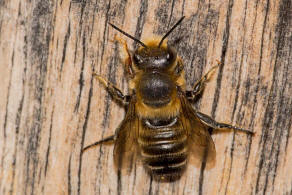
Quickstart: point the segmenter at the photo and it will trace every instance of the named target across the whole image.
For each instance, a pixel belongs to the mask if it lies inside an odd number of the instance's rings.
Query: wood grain
[[[240,0],[188,1],[184,0],[170,1],[132,1],[112,0],[108,1],[74,0],[45,1],[37,0],[1,0],[0,5],[0,154],[0,194],[248,194],[292,194],[292,142],[291,138],[292,104],[292,21],[292,4],[290,0]],[[182,15],[186,16],[184,23],[169,36],[170,43],[174,44],[183,60],[186,68],[186,78],[189,89],[218,59],[223,64],[213,76],[206,88],[202,97],[194,106],[204,113],[209,114],[217,120],[250,129],[256,133],[253,137],[237,132],[220,133],[215,130],[212,135],[216,146],[217,160],[215,167],[209,170],[189,166],[185,175],[179,181],[172,183],[159,183],[151,179],[140,164],[136,163],[130,175],[118,176],[114,169],[112,152],[113,146],[103,145],[87,152],[81,157],[81,149],[87,145],[113,133],[124,115],[124,110],[112,100],[103,87],[92,76],[93,71],[100,74],[119,86],[124,93],[128,92],[124,68],[120,58],[120,45],[114,41],[114,36],[124,37],[108,25],[110,21],[141,40],[154,35],[163,35]],[[132,40],[126,39],[132,52],[137,46]]]

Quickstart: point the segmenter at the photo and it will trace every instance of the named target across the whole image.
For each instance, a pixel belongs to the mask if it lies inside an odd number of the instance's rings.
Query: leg
[[[93,73],[93,76],[97,78],[100,82],[102,82],[109,92],[114,98],[115,99],[119,100],[121,102],[125,105],[129,103],[130,99],[130,96],[128,95],[125,96],[121,91],[122,90],[120,90],[110,82],[106,80],[100,76],[95,73]]]
[[[101,140],[89,145],[82,149],[82,153],[86,151],[87,149],[97,146],[97,145],[105,143],[114,141],[115,137],[115,135],[114,135],[107,137]]]
[[[205,85],[206,81],[208,81],[208,80],[210,76],[213,72],[215,69],[219,67],[220,63],[221,62],[217,61],[217,65],[213,66],[200,80],[196,82],[194,86],[192,91],[188,91],[187,90],[186,95],[188,99],[193,99],[202,92],[203,89]]]
[[[125,65],[127,71],[130,77],[133,78],[134,74],[133,76],[132,63],[131,56],[129,51],[128,48],[126,41],[116,36],[115,35],[115,40],[119,42],[120,42],[121,45],[123,45],[123,51],[122,49],[121,53],[123,60],[123,62]]]
[[[239,131],[244,132],[248,134],[252,134],[252,135],[255,133],[249,130],[246,130],[238,127],[223,123],[220,123],[216,121],[209,116],[200,112],[196,112],[197,117],[205,124],[210,127],[216,129],[225,129],[223,128],[229,129],[233,129]]]

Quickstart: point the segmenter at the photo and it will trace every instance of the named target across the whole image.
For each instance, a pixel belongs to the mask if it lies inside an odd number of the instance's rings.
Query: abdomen
[[[138,141],[141,149],[141,153],[145,167],[155,178],[159,180],[172,181],[180,178],[186,167],[187,159],[187,137],[184,130],[183,130],[179,120],[176,118],[165,120],[142,120],[142,128],[139,133]]]

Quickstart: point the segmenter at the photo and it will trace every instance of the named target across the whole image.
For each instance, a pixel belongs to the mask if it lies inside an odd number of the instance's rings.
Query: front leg
[[[130,78],[133,78],[134,76],[134,74],[132,66],[132,62],[131,55],[126,42],[125,40],[120,38],[116,36],[115,35],[115,40],[119,42],[123,47],[120,51],[120,54],[126,69],[128,74]]]
[[[196,97],[197,96],[203,91],[205,84],[208,80],[210,77],[210,76],[216,68],[218,68],[221,63],[218,61],[217,60],[217,65],[213,66],[206,74],[204,74],[200,80],[196,82],[194,86],[192,91],[186,91],[186,95],[189,100],[194,100]]]
[[[249,130],[247,130],[234,126],[233,126],[229,124],[221,123],[216,121],[209,116],[200,112],[196,112],[196,116],[206,125],[209,127],[216,129],[233,129],[239,131],[244,132],[248,134],[252,134],[252,135],[255,133]]]
[[[103,83],[106,88],[113,97],[115,99],[123,103],[123,105],[127,105],[129,103],[130,99],[131,96],[129,95],[123,95],[123,94],[120,89],[119,89],[113,84],[105,79],[99,75],[98,75],[95,73],[93,73],[93,76],[97,78],[99,81]]]

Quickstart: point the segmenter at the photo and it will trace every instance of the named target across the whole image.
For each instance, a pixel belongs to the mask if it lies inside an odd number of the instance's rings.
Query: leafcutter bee
[[[108,137],[90,145],[84,148],[83,152],[89,148],[107,142],[113,141],[115,145],[114,148],[114,162],[119,171],[129,167],[133,159],[141,158],[145,168],[156,180],[169,182],[179,179],[185,170],[188,162],[203,162],[207,163],[214,162],[215,158],[215,147],[212,139],[209,133],[208,128],[220,129],[225,128],[237,130],[249,133],[253,132],[227,124],[217,122],[210,117],[198,111],[192,107],[190,102],[198,96],[202,91],[210,75],[219,65],[218,64],[209,70],[200,80],[196,82],[192,90],[188,91],[186,87],[184,75],[184,67],[181,59],[177,54],[174,48],[167,44],[165,40],[168,35],[181,23],[184,18],[183,16],[160,40],[152,40],[144,43],[125,32],[109,22],[112,27],[141,45],[139,48],[132,53],[128,51],[126,43],[124,43],[127,54],[125,62],[129,75],[129,87],[130,95],[125,95],[114,85],[95,73],[94,76],[103,83],[113,98],[123,103],[126,107],[126,113],[125,117],[117,129],[114,135]]]

